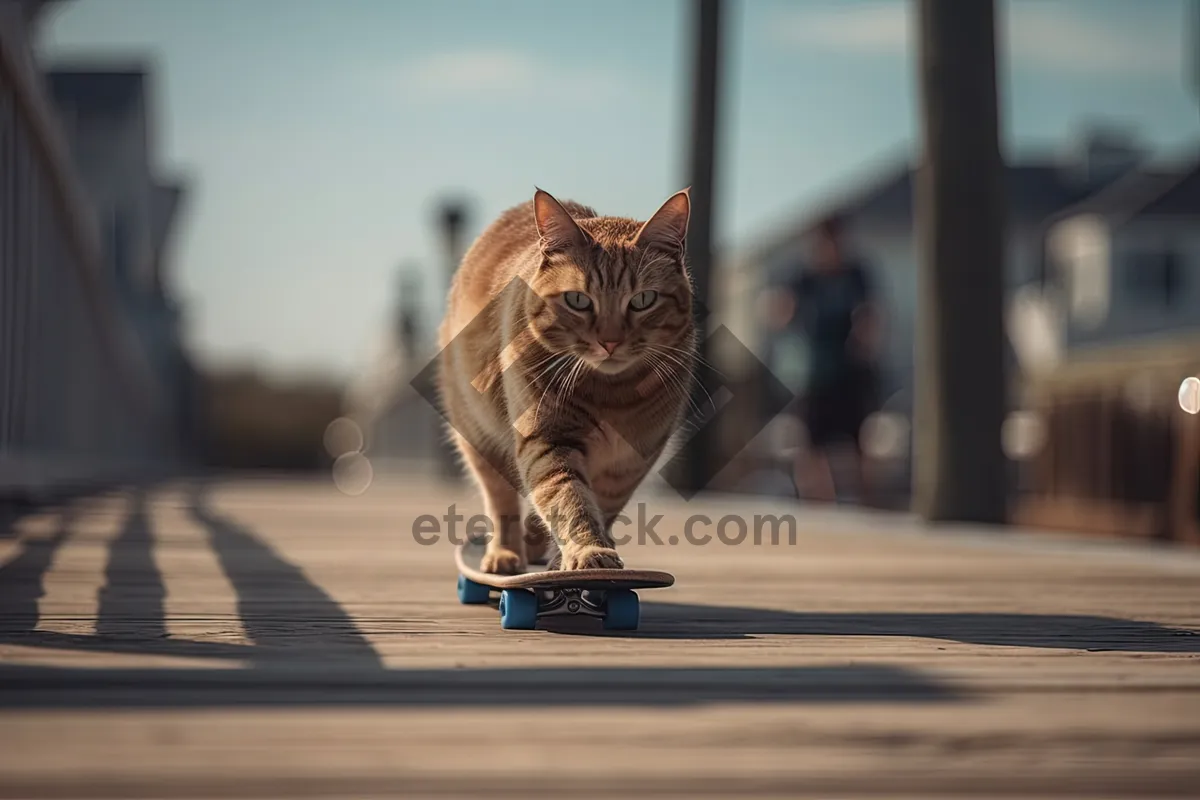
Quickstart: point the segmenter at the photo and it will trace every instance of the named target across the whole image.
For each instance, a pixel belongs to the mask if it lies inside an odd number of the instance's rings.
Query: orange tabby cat
[[[503,213],[468,250],[454,279],[440,336],[443,354],[438,381],[453,440],[482,493],[492,525],[482,569],[495,573],[514,573],[543,558],[553,544],[552,569],[623,568],[610,527],[682,421],[692,382],[695,340],[692,289],[685,263],[685,241],[691,209],[687,190],[671,196],[647,222],[601,216],[586,206],[560,202],[539,188],[531,201]],[[521,495],[527,494],[534,512],[521,524]]]

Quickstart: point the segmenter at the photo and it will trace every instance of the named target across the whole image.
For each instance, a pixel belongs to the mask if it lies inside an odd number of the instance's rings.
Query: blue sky
[[[686,182],[687,4],[678,0],[337,0],[74,0],[53,16],[42,43],[46,56],[151,55],[156,62],[159,163],[195,181],[178,242],[175,283],[189,306],[190,337],[207,360],[255,360],[275,370],[320,369],[344,375],[360,367],[379,345],[395,301],[398,267],[408,263],[423,271],[431,304],[444,277],[434,226],[434,202],[443,195],[464,195],[472,202],[472,235],[502,209],[530,198],[535,185],[615,214],[645,216]],[[745,0],[730,2],[716,233],[724,245],[745,246],[879,160],[911,146],[918,131],[907,4],[899,0]],[[1173,148],[1198,138],[1200,109],[1185,78],[1184,24],[1188,0],[1024,0],[1002,3],[1004,138],[1009,151],[1060,146],[1088,119],[1128,123],[1156,147]]]

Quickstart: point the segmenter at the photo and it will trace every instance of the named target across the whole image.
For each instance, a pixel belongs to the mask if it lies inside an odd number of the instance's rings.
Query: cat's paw
[[[547,564],[550,558],[551,543],[549,534],[544,523],[536,514],[529,514],[524,521],[524,540],[528,561],[532,564]]]
[[[481,561],[481,571],[490,574],[519,574],[524,571],[525,567],[524,559],[516,552],[503,548],[486,551]]]
[[[593,546],[585,546],[568,549],[562,553],[559,568],[563,570],[610,569],[624,569],[624,564],[615,549]]]

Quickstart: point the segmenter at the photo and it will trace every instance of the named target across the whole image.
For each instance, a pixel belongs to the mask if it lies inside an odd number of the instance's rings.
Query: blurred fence
[[[1074,363],[1029,387],[1026,405],[1041,421],[1043,441],[1035,456],[1023,465],[1017,520],[1027,525],[1200,545],[1200,417],[1185,413],[1179,406],[1178,391],[1182,379],[1200,371],[1200,342],[1192,340],[1141,348],[1136,352],[1098,351],[1087,361]]]
[[[0,495],[27,496],[123,482],[161,471],[178,456],[178,434],[173,424],[166,386],[156,377],[131,321],[122,315],[116,289],[105,273],[96,221],[81,192],[61,130],[44,93],[41,78],[29,51],[19,7],[0,1]]]

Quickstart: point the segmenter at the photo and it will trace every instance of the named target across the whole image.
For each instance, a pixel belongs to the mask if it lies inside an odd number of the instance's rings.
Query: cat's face
[[[669,199],[650,220],[641,227],[618,220],[588,220],[578,223],[552,198],[541,191],[535,199],[535,213],[543,244],[543,262],[532,282],[533,293],[527,309],[536,336],[554,352],[574,355],[602,374],[619,374],[640,363],[656,364],[672,370],[685,363],[692,334],[692,295],[683,258],[689,207],[687,194],[682,192]]]

